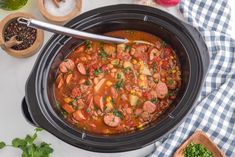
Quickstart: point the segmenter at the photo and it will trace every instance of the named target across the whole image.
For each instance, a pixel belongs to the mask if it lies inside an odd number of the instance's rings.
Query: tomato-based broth
[[[171,46],[155,36],[144,32],[121,30],[107,33],[107,35],[126,38],[130,40],[138,40],[150,42],[151,44],[141,42],[131,42],[127,44],[110,44],[94,41],[87,41],[76,49],[59,65],[58,74],[55,84],[55,96],[57,101],[57,105],[67,121],[79,129],[83,129],[92,133],[103,134],[115,134],[129,132],[134,130],[143,129],[146,125],[155,120],[171,105],[176,97],[181,85],[181,71],[174,51]]]

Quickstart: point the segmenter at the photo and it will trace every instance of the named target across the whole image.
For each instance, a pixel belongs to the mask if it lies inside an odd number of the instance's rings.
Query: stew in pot
[[[181,73],[177,58],[175,53],[171,46],[159,38],[153,35],[144,32],[128,30],[123,30],[106,33],[112,36],[128,38],[130,40],[140,40],[152,43],[152,44],[134,42],[126,44],[110,44],[99,42],[87,41],[76,49],[59,65],[58,74],[55,84],[55,96],[57,101],[57,105],[67,121],[80,129],[83,129],[92,133],[101,134],[115,134],[133,131],[139,129],[143,129],[146,125],[155,120],[170,106],[176,97],[181,85]]]

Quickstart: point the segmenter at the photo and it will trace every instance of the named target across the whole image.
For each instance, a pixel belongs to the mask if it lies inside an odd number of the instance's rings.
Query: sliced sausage
[[[121,120],[119,117],[115,116],[111,113],[109,113],[105,115],[104,118],[104,123],[109,126],[112,127],[116,127],[120,124]]]
[[[74,61],[70,59],[67,59],[63,61],[59,66],[59,68],[62,73],[66,73],[70,70],[73,70],[75,67]]]
[[[156,90],[158,98],[163,99],[166,95],[168,93],[168,89],[166,84],[162,82],[159,82],[156,87]]]
[[[78,71],[83,75],[86,75],[86,70],[83,64],[82,63],[78,63],[77,66]]]
[[[143,110],[149,113],[151,113],[155,112],[156,108],[156,105],[150,101],[146,101],[143,105]]]
[[[77,110],[77,111],[73,113],[73,118],[78,121],[86,120],[86,118],[84,114],[83,114],[81,110]]]
[[[74,74],[71,74],[67,75],[66,79],[66,83],[69,84],[71,82],[73,75]]]

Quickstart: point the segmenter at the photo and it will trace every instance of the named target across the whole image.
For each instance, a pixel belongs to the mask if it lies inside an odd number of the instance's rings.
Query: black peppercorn
[[[17,19],[18,18],[14,19],[6,26],[4,33],[4,39],[6,43],[8,41],[12,38],[10,37],[16,36],[16,39],[19,41],[24,41],[21,44],[10,47],[15,50],[24,50],[30,47],[35,42],[37,34],[37,30],[33,28],[28,27],[25,25],[18,23]]]

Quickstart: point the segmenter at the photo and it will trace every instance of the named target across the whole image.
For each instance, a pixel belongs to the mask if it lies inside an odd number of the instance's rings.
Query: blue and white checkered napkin
[[[194,132],[198,129],[202,130],[223,150],[227,157],[235,157],[235,40],[231,38],[230,34],[231,30],[230,15],[231,10],[227,0],[182,0],[179,6],[179,10],[183,15],[188,23],[192,25],[198,29],[204,38],[209,50],[211,63],[208,74],[205,81],[204,86],[201,92],[197,105],[181,125],[164,140],[156,143],[156,150],[150,157],[168,157],[172,156],[178,147]]]

